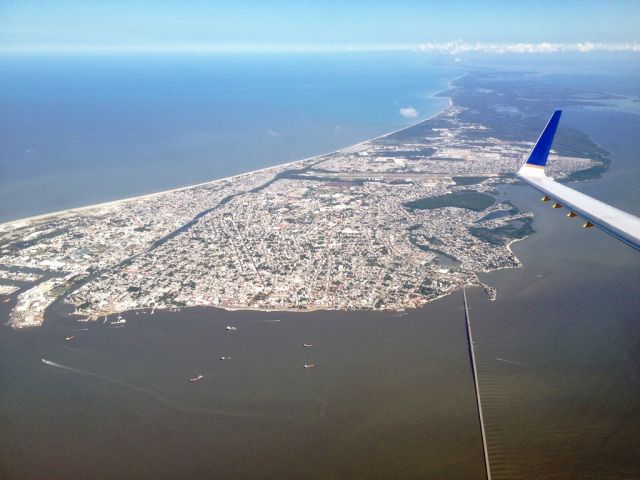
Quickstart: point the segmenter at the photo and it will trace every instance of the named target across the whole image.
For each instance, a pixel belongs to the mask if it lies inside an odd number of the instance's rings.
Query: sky
[[[640,49],[640,0],[606,0],[576,1],[572,0],[500,1],[494,0],[460,1],[405,0],[394,2],[351,0],[346,1],[296,0],[269,1],[259,0],[215,1],[189,0],[0,0],[0,49],[5,51],[56,50],[198,49],[227,50],[396,48],[421,46],[426,49],[455,44],[467,48],[495,48],[506,45],[553,45],[571,49],[592,48]]]

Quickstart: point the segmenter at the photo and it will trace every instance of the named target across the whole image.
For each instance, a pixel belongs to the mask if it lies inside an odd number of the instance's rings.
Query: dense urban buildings
[[[46,308],[58,299],[72,304],[77,314],[92,318],[135,309],[169,309],[205,305],[234,309],[291,310],[332,309],[403,309],[416,307],[466,284],[478,284],[477,272],[520,266],[508,245],[532,232],[530,215],[495,197],[497,185],[515,182],[514,174],[535,138],[516,139],[495,129],[488,114],[482,122],[473,106],[473,93],[465,89],[464,79],[453,85],[451,106],[442,113],[412,127],[329,154],[182,189],[0,225],[0,276],[3,292],[10,293],[22,281],[40,282],[21,292],[10,318],[16,328],[42,324]],[[602,165],[599,157],[574,155],[569,151],[553,155],[550,172],[557,178],[567,178]],[[485,285],[489,296],[496,291]]]

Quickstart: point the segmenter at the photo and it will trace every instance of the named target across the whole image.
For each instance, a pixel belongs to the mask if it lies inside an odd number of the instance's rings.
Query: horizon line
[[[0,46],[0,55],[82,54],[104,54],[108,55],[131,54],[204,54],[227,53],[355,53],[395,51],[426,53],[457,56],[464,53],[514,54],[588,53],[593,52],[640,52],[640,42],[614,43],[590,42],[590,41],[567,43],[541,42],[535,43],[502,43],[470,42],[458,41],[409,44],[386,44],[364,43],[360,44],[328,43],[274,43],[228,42],[194,43],[178,43],[98,44],[17,44]]]

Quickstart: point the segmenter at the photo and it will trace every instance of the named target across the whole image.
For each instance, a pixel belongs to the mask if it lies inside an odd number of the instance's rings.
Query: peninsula
[[[472,73],[452,82],[449,90],[438,95],[451,98],[449,109],[410,127],[329,154],[167,192],[11,222],[0,226],[0,295],[16,295],[10,323],[15,328],[40,325],[53,302],[71,303],[76,314],[92,319],[129,310],[215,306],[228,309],[293,310],[332,309],[404,309],[417,307],[463,286],[479,283],[476,273],[521,265],[508,245],[532,232],[532,216],[495,197],[497,185],[515,182],[514,173],[529,150],[550,111],[561,106],[603,104],[610,96],[566,89],[540,88],[535,74]],[[596,176],[607,167],[607,155],[583,133],[563,125],[559,131],[550,171],[557,178],[572,180]]]

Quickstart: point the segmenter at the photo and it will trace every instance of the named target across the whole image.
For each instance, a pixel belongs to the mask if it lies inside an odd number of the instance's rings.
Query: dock
[[[491,480],[491,474],[487,442],[480,391],[475,353],[475,343],[473,339],[471,324],[467,300],[466,293],[466,287],[463,285],[463,298],[465,313],[466,328],[469,354],[470,358],[475,390],[478,414],[483,446],[484,460],[487,480]]]

